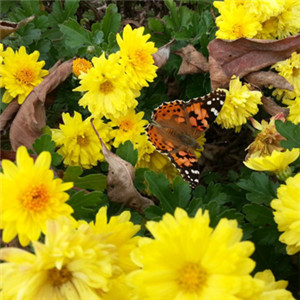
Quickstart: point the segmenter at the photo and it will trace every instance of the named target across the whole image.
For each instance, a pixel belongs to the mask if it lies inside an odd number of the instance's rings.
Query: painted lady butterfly
[[[146,129],[149,141],[153,144],[158,151],[164,154],[167,154],[172,162],[178,169],[185,180],[189,181],[191,187],[194,188],[199,184],[200,173],[197,159],[194,150],[200,149],[200,145],[196,141],[216,118],[224,103],[226,94],[224,91],[216,90],[205,96],[192,99],[188,101],[178,100],[163,103],[153,111],[152,118],[153,122],[148,125]]]

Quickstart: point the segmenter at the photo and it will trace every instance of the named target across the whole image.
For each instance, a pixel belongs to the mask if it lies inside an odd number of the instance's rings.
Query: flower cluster
[[[35,86],[39,85],[42,81],[45,76],[49,73],[47,70],[42,69],[45,64],[44,60],[38,62],[39,56],[39,52],[35,50],[32,54],[27,54],[24,46],[22,46],[15,53],[12,48],[8,47],[4,52],[2,43],[1,45],[0,54],[1,59],[0,78],[0,87],[4,87],[6,90],[2,98],[2,102],[7,103],[11,102],[15,98],[17,99],[19,104],[23,103],[25,99]]]
[[[245,0],[241,1],[231,0],[225,0],[223,1],[214,1],[214,5],[218,10],[220,14],[216,20],[216,25],[220,28],[215,35],[219,38],[226,39],[249,38],[274,39],[278,38],[281,39],[298,33],[300,29],[300,22],[299,18],[300,12],[300,4],[298,0]]]

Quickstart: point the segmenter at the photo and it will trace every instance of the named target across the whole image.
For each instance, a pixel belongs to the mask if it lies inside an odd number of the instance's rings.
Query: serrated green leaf
[[[72,215],[75,219],[80,220],[78,219],[83,219],[87,221],[91,221],[95,219],[94,218],[99,208],[105,204],[106,204],[104,199],[102,197],[102,192],[96,191],[98,192],[85,193],[85,191],[79,191],[72,195],[68,201],[67,202],[73,209],[74,211]]]
[[[300,122],[296,125],[289,121],[282,122],[281,120],[275,120],[275,124],[277,131],[287,140],[281,140],[280,145],[287,149],[291,150],[293,148],[300,148]]]
[[[134,167],[136,163],[138,158],[138,152],[137,150],[133,148],[133,144],[128,140],[123,144],[119,145],[119,146],[116,152],[117,155],[128,162],[130,162]]]
[[[274,222],[273,215],[271,209],[270,209],[265,206],[254,203],[250,204],[246,204],[243,208],[243,211],[246,215],[246,219],[252,224],[258,226],[263,226],[271,224],[275,223]]]
[[[157,33],[160,32],[164,32],[164,26],[161,20],[160,19],[152,18],[148,18],[148,26],[150,30]]]
[[[55,25],[60,24],[61,24],[66,20],[71,17],[75,17],[74,16],[79,6],[79,0],[65,0],[63,5],[61,0],[57,0],[53,3],[52,8],[52,12],[50,16],[49,15],[49,20],[53,22]]]
[[[253,203],[263,203],[268,205],[272,199],[276,198],[276,194],[277,188],[279,185],[278,183],[274,183],[267,175],[263,173],[253,172],[250,177],[249,179],[241,179],[237,184],[239,187],[247,191],[246,196],[247,200],[248,200]]]
[[[157,206],[152,205],[147,208],[146,208],[144,212],[146,219],[156,221],[162,220],[161,219],[165,212],[161,208]]]
[[[92,190],[99,191],[103,191],[106,187],[106,176],[102,174],[92,174],[81,177],[80,176],[83,172],[83,170],[78,166],[69,166],[64,174],[63,180],[67,182],[70,181],[74,182],[74,186],[78,187],[79,188]]]
[[[93,44],[100,45],[103,41],[104,33],[101,31],[99,31],[93,35],[92,40]]]
[[[191,189],[188,182],[184,181],[182,178],[182,177],[177,176],[173,181],[173,187],[174,195],[177,197],[178,201],[178,206],[184,208],[185,208],[188,206],[191,196]]]
[[[267,226],[265,227],[256,229],[252,234],[253,238],[253,240],[257,243],[261,245],[273,245],[277,243],[280,234],[277,229],[276,226]]]
[[[36,28],[35,27],[33,23],[29,23],[27,24],[16,31],[22,38],[22,43],[24,46],[28,46],[29,45],[35,41],[40,39],[41,35],[41,30]]]
[[[76,48],[84,46],[92,45],[91,32],[90,32],[86,30],[78,23],[73,19],[69,19],[61,25],[59,26],[61,31],[64,35],[65,42],[67,46],[72,48]]]
[[[118,9],[116,5],[115,4],[111,4],[107,7],[105,15],[103,19],[100,24],[101,24],[101,30],[103,31],[104,35],[104,40],[108,41],[108,37],[110,33],[114,33],[114,34],[118,32],[120,28],[121,24],[121,16],[118,12]]]
[[[28,16],[28,17],[33,15],[37,15],[39,13],[40,9],[40,1],[38,0],[21,0],[21,4],[24,10],[26,16]]]

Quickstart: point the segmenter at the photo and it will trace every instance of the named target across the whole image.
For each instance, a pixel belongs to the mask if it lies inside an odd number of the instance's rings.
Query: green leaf
[[[55,152],[55,143],[56,142],[52,141],[51,136],[47,134],[43,134],[40,138],[36,139],[34,143],[33,142],[33,147],[36,153],[39,154],[44,151],[48,151],[51,155],[52,158],[51,165],[55,166],[59,165],[62,161],[62,156],[59,154]]]
[[[152,205],[145,209],[144,214],[145,212],[145,216],[148,220],[152,220],[157,221],[161,220],[161,219],[165,212],[161,209],[163,208],[156,206]]]
[[[74,182],[74,186],[78,187],[79,188],[92,190],[99,191],[103,191],[106,187],[106,176],[102,174],[92,174],[81,177],[80,176],[83,172],[80,166],[71,166],[70,167],[69,166],[64,174],[63,180],[67,182],[70,181]]]
[[[133,148],[133,144],[128,140],[123,144],[119,145],[119,146],[116,152],[117,155],[128,162],[130,162],[134,167],[138,159],[138,150],[137,150]]]
[[[72,214],[74,218],[78,220],[81,219],[85,219],[86,221],[90,221],[94,220],[96,214],[99,208],[100,207],[107,203],[106,202],[104,198],[101,196],[103,196],[102,192],[96,191],[86,194],[85,191],[79,191],[72,195],[68,201],[67,202],[73,209],[74,210],[73,214]]]
[[[246,215],[246,219],[252,224],[258,226],[263,226],[267,225],[274,224],[273,214],[272,213],[271,209],[270,209],[265,206],[254,203],[250,204],[246,204],[243,208],[243,211]]]
[[[26,16],[38,15],[37,14],[39,13],[40,9],[40,1],[38,0],[22,0],[21,3],[22,6],[25,12]]]
[[[41,30],[36,28],[35,27],[33,23],[29,23],[17,30],[17,32],[22,38],[22,43],[24,46],[28,46],[29,45],[35,41],[40,39],[41,35]]]
[[[246,196],[247,200],[253,203],[263,203],[268,205],[272,199],[276,198],[277,188],[279,185],[278,183],[274,183],[267,175],[263,173],[253,172],[250,177],[249,179],[241,179],[237,184],[239,187],[247,191]]]
[[[50,16],[49,15],[49,20],[56,25],[57,24],[61,24],[66,20],[71,17],[75,17],[74,16],[79,6],[79,0],[65,0],[63,5],[61,0],[57,0],[53,3],[52,8],[52,12]]]
[[[152,18],[148,18],[148,26],[151,31],[156,32],[164,32],[164,26],[161,20],[160,19]]]
[[[100,24],[101,24],[101,30],[103,31],[104,35],[104,40],[108,41],[108,37],[110,33],[114,33],[114,34],[118,32],[120,28],[121,24],[121,16],[118,12],[118,9],[116,5],[115,4],[111,4],[107,7],[105,15],[103,19]]]
[[[300,122],[296,125],[289,121],[282,122],[281,120],[277,120],[276,119],[275,124],[277,131],[287,140],[282,140],[280,143],[283,147],[290,150],[293,148],[300,148]]]
[[[67,46],[72,48],[76,48],[84,46],[92,45],[91,32],[90,32],[86,30],[78,23],[73,19],[69,19],[63,24],[59,26],[61,31],[64,35],[65,42]]]

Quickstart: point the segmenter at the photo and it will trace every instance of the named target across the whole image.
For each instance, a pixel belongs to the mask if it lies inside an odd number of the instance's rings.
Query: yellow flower
[[[214,2],[214,6],[218,9],[221,14],[216,20],[216,24],[219,29],[216,33],[216,38],[227,39],[250,38],[255,36],[260,29],[261,31],[261,25],[255,14],[253,14],[241,4],[240,5],[241,1],[237,1],[225,0],[224,2],[216,1]]]
[[[125,74],[124,67],[119,64],[119,55],[115,54],[111,54],[107,60],[104,53],[99,57],[94,57],[92,60],[93,66],[88,73],[83,73],[79,76],[81,85],[73,91],[87,91],[79,101],[79,104],[85,107],[87,106],[89,111],[97,118],[104,116],[108,118],[112,116],[117,118],[125,113],[128,109],[133,108],[138,104],[134,97],[138,96],[137,91],[130,88],[130,82],[131,78]]]
[[[3,49],[3,45],[4,44],[0,43],[0,64],[2,64],[3,60],[4,50]]]
[[[74,75],[78,77],[81,73],[81,72],[85,73],[89,72],[87,71],[92,68],[92,66],[91,62],[83,58],[78,58],[74,60],[73,59],[73,64],[72,68]]]
[[[74,111],[74,117],[70,117],[69,113],[63,113],[62,116],[64,124],[60,124],[60,129],[52,129],[52,138],[59,148],[57,152],[63,156],[64,160],[64,164],[72,166],[80,166],[87,169],[97,165],[98,161],[104,161],[104,157],[101,151],[102,148],[99,140],[90,122],[91,118],[90,117],[83,121],[80,113]],[[103,123],[101,119],[97,118],[93,122],[97,131],[104,142],[108,142],[110,140],[109,127]]]
[[[271,67],[273,68],[292,85],[293,85],[294,89],[293,91],[290,91],[278,88],[273,91],[273,95],[278,99],[292,99],[298,96],[300,96],[300,54],[293,52],[290,58],[287,59],[283,61],[278,62]]]
[[[247,86],[242,84],[238,77],[236,78],[233,77],[230,82],[229,90],[226,94],[225,102],[216,120],[217,124],[222,125],[222,127],[227,129],[232,128],[237,128],[246,123],[248,118],[256,114],[259,111],[258,104],[261,104],[261,98],[262,94],[258,91],[251,91]]]
[[[289,150],[282,152],[274,150],[270,155],[265,156],[251,157],[246,161],[244,163],[247,167],[253,170],[260,171],[268,171],[280,174],[281,172],[285,172],[288,168],[288,166],[298,158],[300,153],[299,149],[293,148],[295,149]]]
[[[287,119],[295,124],[296,124],[300,123],[300,95],[293,100],[291,100],[287,99],[283,101],[283,103],[288,105],[289,113]]]
[[[271,18],[262,23],[262,28],[257,34],[254,38],[261,39],[276,39],[277,35],[278,21],[277,17],[271,17]]]
[[[120,52],[121,62],[125,67],[126,72],[129,76],[132,82],[139,88],[143,87],[148,85],[147,81],[149,82],[153,82],[153,79],[157,76],[156,73],[157,68],[154,64],[154,60],[152,56],[157,50],[155,47],[153,42],[147,42],[150,37],[150,34],[143,35],[144,27],[140,27],[136,29],[132,30],[131,25],[125,25],[123,32],[123,40],[119,34],[117,34],[117,41],[120,48]]]
[[[125,115],[118,117],[111,116],[111,121],[107,124],[112,127],[111,135],[114,139],[113,146],[117,148],[121,144],[128,140],[130,140],[136,148],[139,141],[139,137],[143,134],[145,135],[145,125],[147,125],[148,121],[142,119],[144,115],[144,112],[135,113],[135,109],[132,109],[127,111]]]
[[[286,181],[286,184],[282,184],[277,190],[277,195],[278,199],[272,199],[271,206],[275,211],[273,212],[275,221],[278,225],[278,230],[282,233],[279,240],[287,245],[287,252],[290,256],[300,251],[300,173],[299,173],[293,177],[289,177]]]
[[[176,208],[174,216],[165,213],[161,222],[148,222],[146,226],[155,239],[145,237],[140,239],[138,249],[134,250],[132,254],[133,259],[140,269],[128,274],[128,280],[135,288],[141,299],[182,299],[240,299],[238,295],[252,295],[261,284],[249,275],[256,263],[248,257],[254,252],[254,243],[247,241],[242,241],[242,231],[235,220],[221,219],[219,223],[214,230],[209,227],[209,218],[208,211],[204,212],[200,209],[194,218],[189,218],[186,212],[180,208]]]
[[[112,263],[119,268],[117,276],[120,276],[120,272],[123,273],[128,273],[133,270],[137,268],[130,258],[130,254],[133,249],[136,248],[139,237],[134,235],[140,230],[140,225],[134,225],[130,220],[131,215],[129,211],[124,211],[118,216],[112,216],[108,222],[107,215],[107,207],[102,207],[99,211],[96,216],[95,223],[89,224],[92,226],[94,234],[99,234],[103,236],[105,243],[114,245],[116,249],[116,255],[113,260]]]
[[[105,291],[109,290],[110,280],[112,273],[111,257],[114,253],[114,246],[101,242],[102,237],[97,235],[93,234],[91,228],[86,224],[82,224],[75,228],[69,220],[63,218],[56,221],[48,221],[46,235],[44,244],[39,242],[33,242],[33,247],[35,254],[16,248],[2,248],[0,251],[0,259],[6,261],[0,264],[0,268],[2,276],[1,283],[3,299],[29,299],[33,300],[50,299],[55,299],[59,300],[68,299],[73,300],[88,299],[101,300],[102,298],[98,293],[98,289]]]
[[[34,51],[32,54],[28,55],[24,46],[21,46],[19,50],[15,52],[9,47],[6,49],[4,57],[4,63],[0,69],[0,87],[4,87],[6,90],[2,98],[2,102],[7,103],[11,102],[15,96],[18,100],[18,104],[22,104],[25,99],[35,86],[39,85],[42,81],[44,76],[45,76],[50,72],[42,69],[46,62],[42,61],[38,62],[39,55],[39,51]]]
[[[36,241],[40,236],[41,232],[45,232],[46,226],[47,219],[56,219],[62,215],[69,216],[74,211],[66,202],[70,196],[64,192],[72,187],[74,183],[62,183],[61,179],[53,179],[54,175],[52,170],[50,170],[51,156],[49,152],[42,152],[34,162],[23,145],[17,149],[16,165],[8,160],[2,160],[3,173],[0,173],[1,193],[1,213],[0,228],[3,229],[3,239],[6,243],[10,241],[17,235],[22,246],[28,245],[30,241]]]

